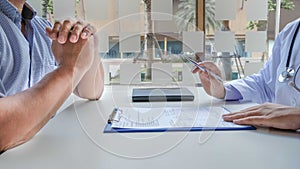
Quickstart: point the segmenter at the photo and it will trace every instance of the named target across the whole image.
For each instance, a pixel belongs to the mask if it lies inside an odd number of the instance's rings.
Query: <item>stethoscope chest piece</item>
[[[288,81],[286,80],[290,80],[290,78],[294,77],[295,72],[293,68],[286,68],[286,70],[281,73],[278,78],[278,81],[282,83]]]

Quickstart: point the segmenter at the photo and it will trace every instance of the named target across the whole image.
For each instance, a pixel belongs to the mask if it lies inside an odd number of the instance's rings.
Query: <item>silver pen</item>
[[[202,71],[207,72],[208,73],[216,79],[221,82],[223,82],[223,79],[219,76],[213,72],[209,70],[202,66],[198,65],[198,63],[190,58],[188,57],[187,56],[187,60],[194,64],[194,65]]]

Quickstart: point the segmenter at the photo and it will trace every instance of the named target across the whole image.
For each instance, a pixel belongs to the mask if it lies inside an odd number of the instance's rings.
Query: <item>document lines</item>
[[[222,115],[230,112],[222,107],[176,107],[154,108],[134,108],[124,107],[122,108],[115,108],[112,113],[109,119],[104,131],[105,133],[126,132],[153,132],[176,131],[191,131],[214,130],[251,130],[256,129],[251,126],[247,126],[237,125],[230,122],[226,122],[222,120]]]

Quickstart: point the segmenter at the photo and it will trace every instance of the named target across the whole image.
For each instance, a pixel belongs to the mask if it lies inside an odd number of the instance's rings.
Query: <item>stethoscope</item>
[[[300,68],[300,65],[297,67],[296,72],[294,68],[290,67],[290,60],[292,55],[292,51],[294,46],[295,40],[299,30],[300,25],[300,21],[295,31],[291,44],[289,51],[287,60],[286,65],[286,69],[279,75],[278,80],[278,81],[282,83],[288,81],[288,85],[289,85],[299,92],[300,92],[300,88],[298,87],[297,86],[295,80],[296,80],[296,76]],[[291,81],[289,81],[292,77],[294,79]]]

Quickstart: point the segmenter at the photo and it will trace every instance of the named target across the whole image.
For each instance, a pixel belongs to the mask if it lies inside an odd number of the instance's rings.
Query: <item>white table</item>
[[[109,114],[114,106],[171,106],[218,105],[225,104],[224,102],[210,98],[203,92],[202,88],[191,88],[195,93],[196,98],[194,102],[144,103],[131,103],[131,87],[125,86],[106,86],[103,97],[98,101],[89,102],[84,100],[76,99],[74,103],[50,121],[33,139],[26,143],[3,154],[0,158],[0,169],[81,169],[85,168],[92,169],[107,169],[111,168],[122,169],[132,169],[169,168],[175,169],[192,168],[196,169],[203,168],[213,168],[264,169],[270,168],[275,169],[293,169],[300,168],[299,158],[300,156],[300,133],[259,128],[258,130],[233,131],[177,132],[147,133],[128,133],[104,134],[103,129],[105,125]],[[249,106],[249,104],[226,103],[227,107],[232,110],[236,110]]]

